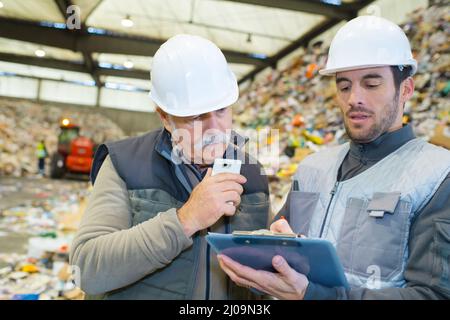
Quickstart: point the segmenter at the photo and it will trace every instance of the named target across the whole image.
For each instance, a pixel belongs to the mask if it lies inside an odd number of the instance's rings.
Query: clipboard
[[[271,272],[276,272],[272,265],[272,259],[276,254],[284,257],[290,266],[307,277],[309,281],[329,287],[342,287],[349,288],[345,273],[334,246],[328,241],[323,239],[301,238],[294,234],[287,234],[273,233],[267,230],[260,230],[251,232],[241,231],[236,231],[231,234],[210,233],[206,236],[206,240],[217,253],[223,254],[243,265],[245,265],[257,270],[263,270]]]

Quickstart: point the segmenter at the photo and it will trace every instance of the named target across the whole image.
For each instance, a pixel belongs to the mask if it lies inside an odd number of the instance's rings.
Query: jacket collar
[[[368,143],[357,143],[351,140],[350,147],[350,155],[358,159],[364,159],[369,160],[378,161],[382,159],[402,146],[409,141],[415,138],[415,135],[410,125],[406,125],[402,127],[402,128],[392,132],[387,132],[383,134],[375,140]]]

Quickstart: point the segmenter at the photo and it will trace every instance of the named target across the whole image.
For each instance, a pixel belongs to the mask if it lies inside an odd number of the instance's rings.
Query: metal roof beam
[[[86,51],[83,47],[82,53],[84,61],[85,67],[86,69],[93,79],[98,87],[101,87],[102,85],[99,75],[95,71],[95,64],[92,57],[91,53]],[[67,12],[69,7],[73,5],[71,0],[55,0],[61,14],[66,21],[67,17]],[[81,25],[81,17],[77,17],[80,21],[80,25],[81,29],[79,30],[74,29],[67,32],[75,33],[77,34],[81,32],[85,29],[85,25]]]
[[[163,40],[142,37],[122,35],[110,32],[103,34],[89,33],[85,31],[79,32],[71,32],[71,30],[42,26],[37,23],[9,18],[0,18],[0,37],[29,42],[80,52],[86,51],[93,52],[143,56],[152,57],[163,42]],[[222,50],[229,63],[251,64],[260,66],[266,64],[266,58],[257,56],[247,53],[228,50]]]
[[[86,67],[81,63],[67,61],[49,58],[40,58],[36,57],[12,54],[0,53],[0,61],[27,65],[61,70],[74,72],[87,73]],[[92,69],[97,76],[109,76],[129,78],[138,79],[149,80],[150,78],[149,72],[144,70],[125,70],[101,68],[93,62]]]
[[[46,68],[58,69],[62,70],[75,72],[86,73],[86,69],[82,63],[72,62],[68,62],[68,61],[49,58],[41,58],[30,56],[11,54],[4,53],[0,53],[0,61],[21,64]]]
[[[323,15],[330,18],[343,19],[348,19],[354,14],[355,6],[350,6],[344,3],[339,5],[336,5],[324,2],[309,0],[238,0],[224,0],[226,1],[260,6],[295,11],[319,15]]]

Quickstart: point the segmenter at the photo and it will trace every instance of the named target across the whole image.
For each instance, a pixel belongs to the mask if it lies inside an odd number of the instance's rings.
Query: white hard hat
[[[409,41],[402,29],[397,25],[390,21],[380,17],[374,16],[361,16],[351,20],[339,29],[332,41],[330,46],[326,68],[319,71],[320,75],[333,75],[338,72],[366,68],[382,66],[412,66],[411,76],[417,71],[417,61],[413,58]]]
[[[158,50],[153,58],[151,72],[151,81],[150,96],[154,103],[170,115],[183,117],[197,115],[217,110],[231,105],[237,101],[239,93],[236,77],[230,69],[222,52],[214,43],[198,36],[188,35],[177,35],[166,41]]]

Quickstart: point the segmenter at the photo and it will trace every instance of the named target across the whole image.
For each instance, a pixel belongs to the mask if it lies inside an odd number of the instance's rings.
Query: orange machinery
[[[56,179],[61,178],[67,173],[89,174],[91,169],[95,150],[95,145],[92,140],[86,137],[80,136],[80,127],[70,122],[69,119],[62,119],[60,127],[60,132],[58,138],[58,144],[57,151],[52,155],[51,162],[51,177]]]

